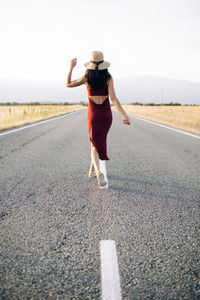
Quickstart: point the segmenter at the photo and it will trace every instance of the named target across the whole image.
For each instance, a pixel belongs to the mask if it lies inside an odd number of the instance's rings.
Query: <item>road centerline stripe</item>
[[[115,241],[111,240],[101,240],[100,243],[101,268],[101,280],[102,296],[102,300],[121,300],[121,294],[120,279],[118,265],[117,255],[116,250]]]

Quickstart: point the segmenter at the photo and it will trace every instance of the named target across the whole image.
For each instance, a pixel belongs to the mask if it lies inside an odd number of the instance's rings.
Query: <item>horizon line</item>
[[[198,80],[185,79],[181,79],[176,77],[170,77],[166,75],[162,75],[148,74],[141,74],[137,73],[139,74],[130,75],[126,75],[122,77],[116,77],[114,75],[115,80],[127,79],[133,77],[152,77],[163,78],[173,80],[184,81],[188,81],[194,83],[200,83],[200,79]],[[24,78],[6,77],[0,77],[0,80],[8,80],[25,81],[41,82],[53,82],[58,83],[67,81],[66,80],[66,78],[62,80],[52,79],[47,80],[45,79],[28,78]]]

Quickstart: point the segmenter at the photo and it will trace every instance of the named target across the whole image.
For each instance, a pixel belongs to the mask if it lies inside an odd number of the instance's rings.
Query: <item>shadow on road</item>
[[[187,200],[194,202],[198,202],[198,197],[196,199],[195,194],[197,197],[200,191],[200,188],[174,185],[159,182],[140,180],[133,178],[128,177],[130,178],[120,176],[112,175],[109,174],[109,189],[121,192],[123,192],[127,194],[137,195],[141,195],[151,197],[157,197],[174,200],[179,201],[183,199],[185,198],[188,193],[188,197]],[[118,182],[123,183],[123,186],[122,186],[116,183]],[[130,186],[130,181],[132,184],[131,189]],[[184,198],[182,196],[184,193]],[[155,191],[157,192],[152,192]]]

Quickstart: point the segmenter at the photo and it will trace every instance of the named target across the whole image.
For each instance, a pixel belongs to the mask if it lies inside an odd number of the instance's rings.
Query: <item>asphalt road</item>
[[[102,190],[98,188],[96,179],[87,178],[90,161],[90,148],[87,127],[87,116],[86,110],[59,119],[5,135],[0,137],[0,190],[1,206],[0,215],[1,237],[1,299],[101,299],[101,289],[100,240],[114,240],[116,244],[120,278],[122,299],[200,299],[199,227],[200,189],[200,139],[189,136],[136,119],[132,119],[132,126],[122,125],[120,114],[113,112],[113,123],[108,136],[108,155],[110,160],[106,162],[109,185],[109,189]]]

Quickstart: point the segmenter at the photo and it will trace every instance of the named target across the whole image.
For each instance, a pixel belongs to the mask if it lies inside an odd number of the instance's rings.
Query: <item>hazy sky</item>
[[[200,0],[81,0],[72,1],[66,0],[0,0],[0,27],[1,33],[0,62],[0,78],[7,78],[66,81],[69,60],[74,57],[78,57],[78,65],[74,72],[73,79],[82,75],[85,71],[83,64],[90,59],[90,52],[94,50],[100,50],[104,52],[105,59],[111,63],[110,71],[114,77],[119,78],[131,75],[144,74],[166,76],[173,78],[200,81]]]

